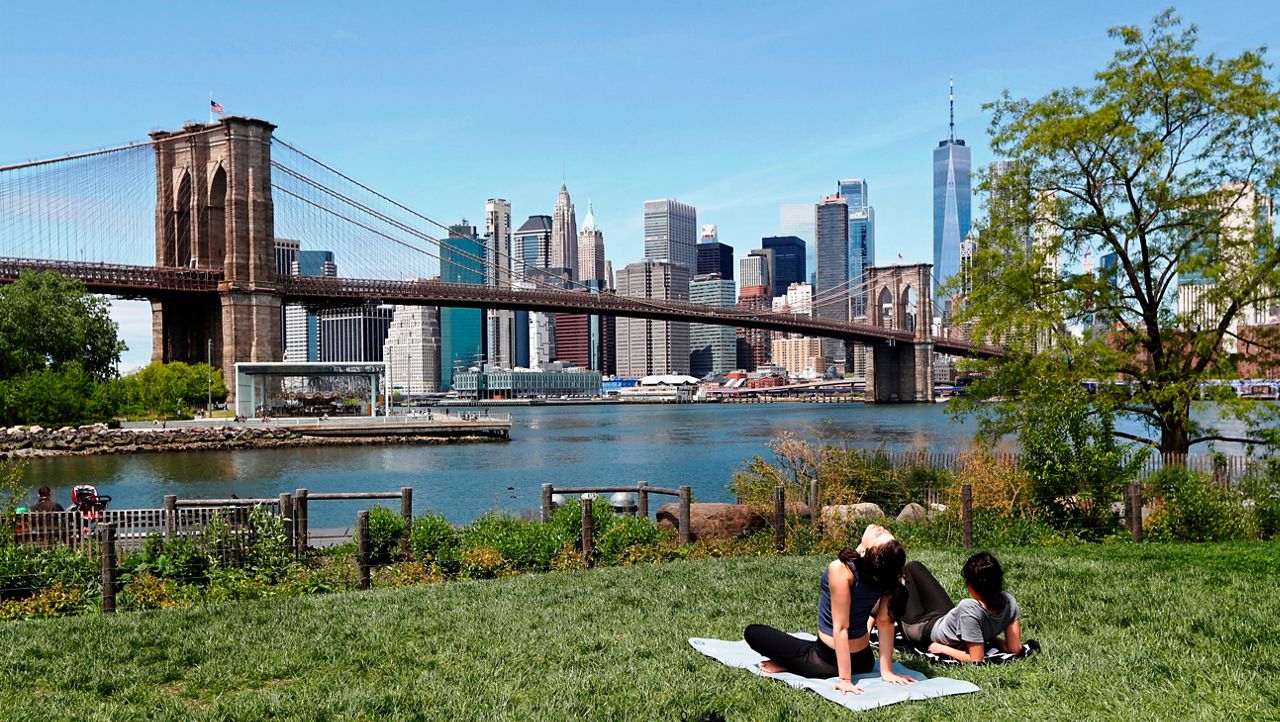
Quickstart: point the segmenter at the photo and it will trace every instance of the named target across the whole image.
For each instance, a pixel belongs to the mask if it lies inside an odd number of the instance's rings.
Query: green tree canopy
[[[205,406],[211,392],[212,400],[223,401],[228,397],[228,390],[224,383],[221,370],[211,368],[204,363],[190,364],[179,362],[161,363],[155,362],[120,379],[119,384],[122,389],[121,402],[127,412],[137,414],[171,414]]]
[[[118,338],[118,326],[110,317],[108,301],[86,291],[81,282],[50,272],[38,273],[23,271],[17,281],[0,287],[0,380],[46,370],[61,371],[65,365],[74,363],[94,380],[102,381],[115,376],[120,356],[127,346]]]
[[[1191,414],[1207,380],[1237,375],[1239,368],[1277,363],[1280,343],[1272,329],[1246,327],[1280,301],[1280,248],[1265,209],[1280,187],[1280,99],[1261,48],[1225,58],[1196,52],[1196,31],[1167,10],[1145,30],[1127,25],[1110,30],[1121,46],[1090,86],[1057,89],[1037,100],[1013,99],[1008,93],[987,107],[993,111],[992,150],[1012,163],[983,182],[989,216],[956,321],[968,325],[975,335],[1005,344],[1010,354],[985,366],[988,374],[957,409],[997,425],[1016,416],[1012,403],[982,404],[993,397],[1015,402],[1033,372],[1071,380],[1124,381],[1099,386],[1099,410],[1135,414],[1146,422],[1162,451],[1180,453],[1217,433],[1194,422]],[[1264,407],[1236,404],[1230,409],[1241,415]],[[1096,271],[1086,270],[1086,255],[1099,265]]]

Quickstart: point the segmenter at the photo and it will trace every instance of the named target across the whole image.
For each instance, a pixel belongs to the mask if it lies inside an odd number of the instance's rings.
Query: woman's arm
[[[1020,619],[1016,619],[1009,624],[1005,631],[1004,640],[997,639],[997,645],[1004,651],[1012,654],[1016,654],[1022,651],[1023,643]]]
[[[943,655],[957,660],[963,662],[970,662],[974,663],[982,661],[985,657],[985,646],[981,643],[967,643],[968,651],[963,651],[944,644],[939,642],[934,642],[929,645],[928,652]]]
[[[894,630],[893,622],[890,612],[891,599],[890,595],[884,595],[880,601],[876,619],[879,638],[879,649],[881,676],[882,680],[895,684],[904,685],[913,683],[917,680],[910,677],[899,675],[893,670]]]
[[[839,680],[834,687],[837,691],[859,693],[863,690],[852,682],[848,632],[850,622],[849,610],[852,593],[851,587],[853,580],[853,575],[843,563],[837,560],[831,563],[828,568],[828,585],[831,597],[832,621],[832,636],[834,642]]]

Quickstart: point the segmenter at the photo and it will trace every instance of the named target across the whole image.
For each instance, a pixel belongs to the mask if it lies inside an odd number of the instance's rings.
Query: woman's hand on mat
[[[837,691],[848,693],[852,693],[856,695],[861,694],[863,690],[858,685],[846,680],[838,680],[832,687]]]
[[[890,684],[903,685],[914,684],[917,680],[911,677],[902,675],[892,672],[883,672],[881,676],[882,680]]]

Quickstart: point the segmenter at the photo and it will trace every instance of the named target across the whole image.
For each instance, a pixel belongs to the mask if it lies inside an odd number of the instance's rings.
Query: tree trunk
[[[1171,454],[1187,454],[1189,450],[1189,437],[1186,424],[1174,421],[1164,420],[1161,425],[1160,451],[1162,455]]]

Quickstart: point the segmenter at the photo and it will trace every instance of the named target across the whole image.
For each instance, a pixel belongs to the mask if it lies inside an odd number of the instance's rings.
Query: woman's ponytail
[[[984,551],[975,554],[968,559],[962,569],[962,576],[990,611],[999,613],[1006,607],[1006,600],[1003,591],[1003,570],[998,560],[988,552]]]

